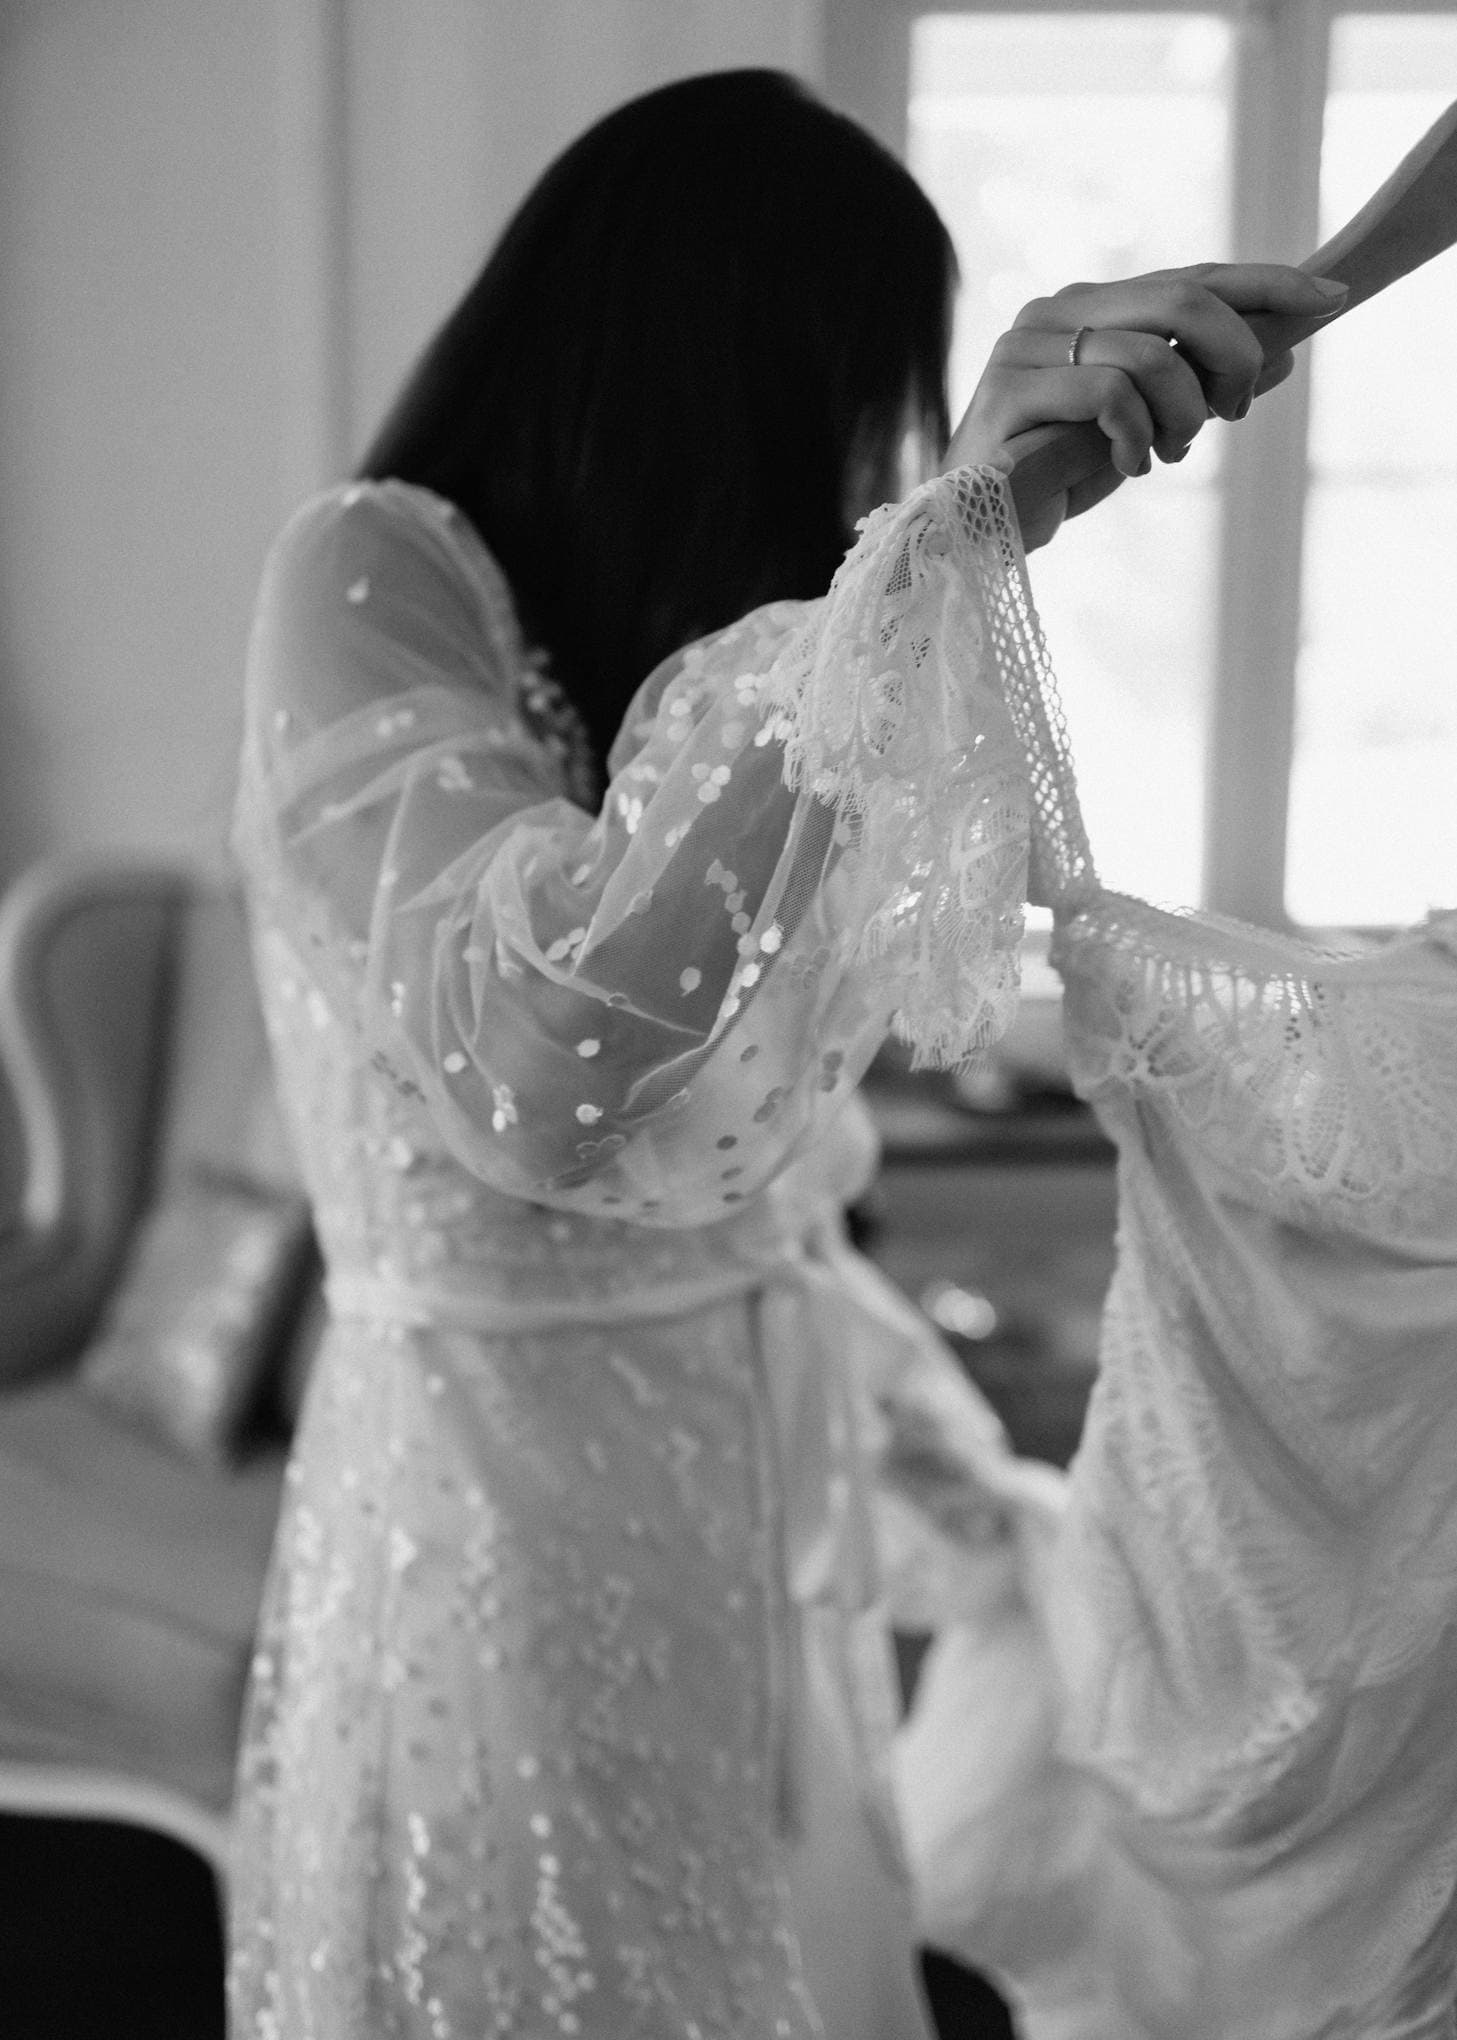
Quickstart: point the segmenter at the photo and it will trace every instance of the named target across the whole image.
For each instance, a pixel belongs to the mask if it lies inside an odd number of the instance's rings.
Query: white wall
[[[822,0],[0,0],[0,883],[40,852],[83,847],[158,848],[214,860],[225,842],[247,621],[266,542],[297,499],[348,466],[423,339],[461,288],[527,184],[570,135],[610,104],[675,74],[759,61],[820,75]]]
[[[240,646],[264,534],[282,507],[267,428],[279,397],[273,254],[270,51],[255,10],[220,0],[0,0],[0,853],[7,876],[19,860],[53,844],[193,841],[215,836]]]

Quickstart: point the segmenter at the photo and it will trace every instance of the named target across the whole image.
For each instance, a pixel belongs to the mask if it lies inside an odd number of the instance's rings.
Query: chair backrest
[[[77,1354],[106,1297],[138,1217],[155,1185],[193,1161],[217,1162],[288,1180],[293,1170],[279,1125],[239,897],[175,863],[67,858],[46,860],[21,877],[0,902],[0,1076],[10,1089],[21,1148],[15,1221],[0,1237],[0,1378],[39,1372]]]

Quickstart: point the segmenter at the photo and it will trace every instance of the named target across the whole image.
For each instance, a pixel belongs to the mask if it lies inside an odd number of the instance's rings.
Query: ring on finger
[[[1070,336],[1067,354],[1068,366],[1075,367],[1079,365],[1079,352],[1083,341],[1091,329],[1086,325],[1081,325]]]

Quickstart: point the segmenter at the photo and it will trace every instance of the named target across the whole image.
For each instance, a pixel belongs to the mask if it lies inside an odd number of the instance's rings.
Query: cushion
[[[216,1466],[237,1458],[298,1310],[311,1247],[308,1207],[302,1194],[242,1173],[199,1162],[179,1173],[140,1222],[124,1270],[77,1371],[83,1390],[184,1455]]]

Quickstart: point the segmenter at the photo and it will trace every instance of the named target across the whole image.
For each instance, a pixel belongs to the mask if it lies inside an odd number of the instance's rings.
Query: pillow
[[[187,1456],[220,1466],[239,1456],[250,1420],[267,1387],[270,1367],[300,1305],[302,1280],[312,1258],[308,1203],[301,1194],[212,1166],[195,1166],[180,1172],[141,1221],[120,1279],[78,1370],[83,1389]]]

